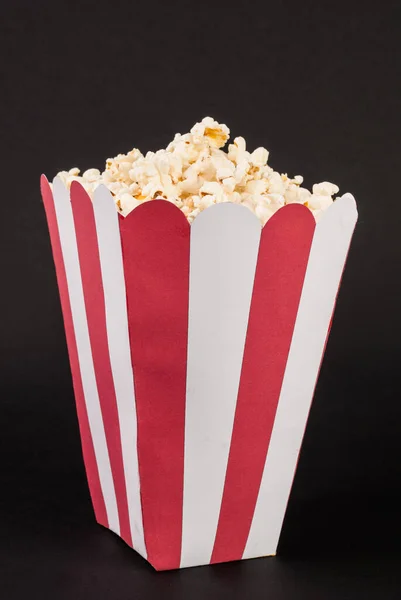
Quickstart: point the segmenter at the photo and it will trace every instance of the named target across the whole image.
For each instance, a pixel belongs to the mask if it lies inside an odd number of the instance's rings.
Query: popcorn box
[[[85,464],[96,520],[122,538],[159,571],[271,555],[275,555],[314,390],[328,334],[341,276],[357,217],[355,201],[349,193],[336,200],[317,223],[309,209],[297,203],[283,207],[264,225],[245,207],[230,203],[215,204],[197,216],[191,226],[179,208],[164,199],[143,203],[125,218],[118,215],[111,193],[101,185],[95,192],[93,203],[79,183],[72,183],[71,194],[57,177],[51,187],[43,175],[41,187],[48,222],[66,332]]]

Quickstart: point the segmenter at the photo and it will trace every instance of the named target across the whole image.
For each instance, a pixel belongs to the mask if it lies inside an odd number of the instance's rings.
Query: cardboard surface
[[[89,336],[96,381],[103,421],[116,497],[121,537],[132,546],[122,454],[122,448],[114,381],[112,373],[107,333],[104,292],[95,220],[92,201],[80,184],[73,182],[71,189],[71,202],[75,228]]]
[[[83,455],[90,493],[97,521],[105,527],[109,527],[109,523],[102,491],[96,457],[90,428],[81,375],[69,293],[68,289],[66,272],[60,238],[52,190],[46,177],[42,174],[41,181],[41,191],[47,219],[53,254],[63,316],[75,397],[81,438],[81,442]]]
[[[256,507],[243,558],[249,558],[275,553],[295,472],[310,407],[341,277],[357,217],[355,201],[349,193],[337,200],[326,212],[316,226],[292,340],[273,429]]]
[[[104,185],[95,190],[93,205],[104,293],[107,334],[119,421],[130,525],[133,546],[145,559],[147,555],[144,539],[137,453],[137,422],[133,374],[131,361],[124,273],[118,215],[112,195]]]
[[[185,436],[184,495],[183,532],[181,566],[210,563],[219,516],[225,478],[241,370],[261,229],[260,223],[246,207],[228,203],[213,206],[199,215],[191,227],[190,289]]]
[[[71,205],[69,194],[57,178],[52,193],[44,178],[42,188],[58,279],[80,425],[83,451],[96,518],[126,540],[159,570],[274,554],[278,541],[342,273],[357,216],[354,198],[348,194],[337,200],[316,225],[309,210],[296,204],[282,208],[263,228],[249,209],[229,203],[213,206],[199,215],[191,226],[177,206],[162,200],[139,205],[125,220],[117,215],[112,197],[105,188],[97,189],[93,204],[79,184],[73,184]]]
[[[158,569],[178,568],[180,564],[182,525],[186,365],[187,351],[190,225],[182,212],[169,202],[160,200],[141,205],[120,222],[126,285],[129,329],[138,421],[138,454],[144,529],[148,560]]]
[[[117,505],[102,417],[94,369],[86,315],[82,283],[73,216],[69,194],[60,180],[56,178],[53,182],[53,193],[54,203],[66,276],[76,342],[85,403],[93,445],[95,453],[101,488],[104,500],[109,528],[116,533],[120,533]]]
[[[241,377],[222,502],[211,562],[223,562],[242,558],[253,516],[275,416],[294,327],[315,226],[315,219],[309,210],[301,205],[292,204],[278,211],[264,226],[261,238],[241,373]]]

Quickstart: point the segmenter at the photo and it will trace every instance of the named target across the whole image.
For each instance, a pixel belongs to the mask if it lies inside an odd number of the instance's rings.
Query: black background
[[[1,181],[1,375],[0,454],[1,596],[5,600],[36,598],[54,600],[159,598],[318,599],[390,599],[401,597],[400,559],[401,555],[401,411],[399,374],[401,275],[400,237],[399,66],[399,2],[332,3],[318,2],[227,2],[60,2],[19,0],[2,4],[0,26],[2,176]],[[305,175],[306,185],[329,179],[356,196],[360,214],[279,546],[279,557],[158,574],[114,535],[94,523],[84,472],[58,293],[39,186],[41,171],[52,177],[62,168],[103,166],[105,158],[136,146],[145,151],[165,146],[177,131],[183,133],[206,114],[228,124],[233,136],[244,135],[251,149],[264,144],[270,151],[270,163],[276,170]]]

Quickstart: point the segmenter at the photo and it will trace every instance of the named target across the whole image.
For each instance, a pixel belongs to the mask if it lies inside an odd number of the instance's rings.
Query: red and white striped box
[[[70,193],[56,177],[51,187],[43,175],[41,183],[61,299],[86,470],[97,522],[115,532],[158,570],[162,570],[273,555],[276,550],[314,390],[330,326],[340,280],[357,217],[355,201],[349,193],[336,200],[316,225],[312,213],[305,206],[294,204],[283,207],[263,226],[247,208],[226,202],[206,209],[190,225],[179,208],[164,200],[143,203],[124,219],[118,215],[110,192],[102,186],[96,190],[93,203],[79,183],[73,183]]]

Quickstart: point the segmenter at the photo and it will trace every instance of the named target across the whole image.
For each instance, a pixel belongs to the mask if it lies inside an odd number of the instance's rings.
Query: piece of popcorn
[[[233,162],[229,160],[223,152],[219,152],[219,154],[216,153],[210,157],[210,164],[214,167],[215,171],[215,176],[217,180],[222,180],[233,176],[235,171],[235,166]]]
[[[198,209],[194,209],[188,216],[188,220],[191,224],[195,218],[200,212],[200,210]]]
[[[192,210],[188,205],[184,205],[181,209],[185,216],[188,217],[192,211]]]
[[[275,193],[271,193],[273,194],[267,194],[265,197],[271,207],[275,207],[275,210],[277,210],[285,204],[285,198],[283,195]]]
[[[267,150],[263,147],[259,147],[251,153],[250,158],[251,161],[253,165],[258,166],[262,166],[266,165],[268,158],[269,154]]]
[[[269,180],[269,193],[275,193],[284,195],[286,190],[286,188],[280,174],[276,172],[273,172],[270,177]]]
[[[323,210],[329,207],[333,202],[331,196],[327,195],[322,195],[314,194],[314,193],[309,197],[308,202],[308,207],[312,210]]]
[[[77,181],[81,183],[82,179],[79,175],[76,175],[70,172],[70,171],[79,173],[79,169],[74,168],[69,171],[62,171],[57,174],[57,175],[65,186],[68,188],[70,187],[73,181]]]
[[[311,195],[310,191],[305,188],[299,187],[298,190],[298,196],[299,202],[305,205],[307,205],[308,202]]]
[[[250,168],[250,163],[244,158],[239,161],[235,169],[234,177],[239,187],[244,187],[249,179],[248,175]]]
[[[199,209],[199,210],[203,210],[211,205],[216,203],[216,196],[212,194],[205,194],[207,195],[199,196],[194,196],[193,199],[195,207]]]
[[[186,194],[197,194],[202,186],[203,184],[203,179],[198,177],[197,175],[193,175],[192,177],[179,182],[178,181],[177,187],[179,195],[183,193]]]
[[[142,153],[138,149],[134,149],[126,154],[120,154],[113,158],[106,159],[106,168],[104,174],[103,173],[105,181],[121,181],[128,184],[132,182],[132,180],[129,173],[135,163],[143,157]]]
[[[262,223],[263,226],[274,213],[276,211],[269,206],[270,205],[261,204],[257,204],[257,205],[255,209],[255,213]]]
[[[301,196],[299,192],[300,187],[294,184],[290,183],[286,188],[284,194],[284,196],[286,203],[302,203],[301,200]]]
[[[245,193],[254,194],[261,194],[265,193],[268,188],[269,183],[268,182],[268,181],[264,179],[265,180],[251,180],[246,183],[244,191]]]
[[[220,183],[216,182],[205,182],[200,189],[200,194],[207,195],[211,195],[215,197],[217,202],[223,202],[225,199],[225,193],[223,187]]]
[[[184,169],[194,163],[199,157],[200,153],[199,148],[196,147],[188,137],[186,140],[185,136],[180,136],[180,139],[175,141],[168,145],[166,150],[171,153],[175,156],[180,158]]]
[[[114,199],[119,210],[124,217],[131,212],[131,211],[142,203],[140,200],[136,199],[130,194],[126,192],[121,192],[116,195]]]
[[[238,164],[242,160],[249,158],[249,153],[246,152],[246,143],[243,137],[238,137],[234,139],[234,143],[229,145],[228,156],[229,159]]]
[[[236,203],[240,204],[242,200],[242,197],[240,193],[235,191],[234,192],[226,194],[226,199],[225,201],[229,202]]]
[[[205,138],[210,146],[217,148],[223,147],[229,138],[230,132],[227,126],[219,123],[210,117],[206,117],[200,122],[193,126],[191,133],[195,144],[200,144]]]
[[[100,171],[97,169],[93,168],[85,171],[82,175],[83,179],[84,179],[89,182],[95,182],[99,180],[101,176]]]
[[[224,178],[222,181],[222,185],[225,193],[230,194],[234,192],[236,185],[236,181],[234,177],[230,176],[231,177]]]
[[[142,194],[146,200],[150,200],[162,197],[164,197],[161,183],[159,178],[153,177],[142,189]]]
[[[321,182],[323,183],[315,184],[313,185],[312,190],[313,194],[316,195],[333,196],[331,195],[336,194],[340,191],[337,185],[327,182]]]

